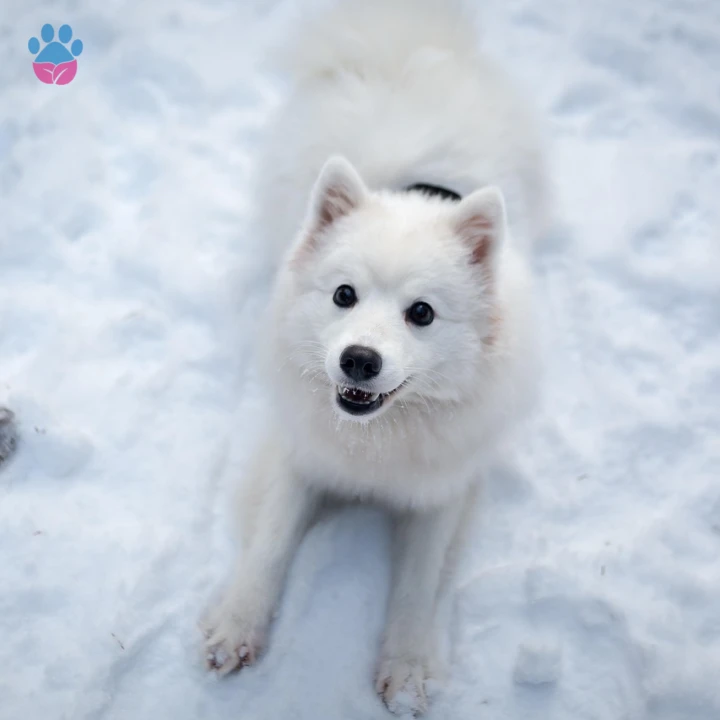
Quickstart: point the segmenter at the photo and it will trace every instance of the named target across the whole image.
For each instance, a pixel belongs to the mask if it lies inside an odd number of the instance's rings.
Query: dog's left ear
[[[342,156],[333,156],[325,163],[315,184],[312,194],[308,227],[310,234],[314,235],[325,230],[338,220],[347,215],[362,205],[368,194],[368,190],[360,176],[351,163]]]
[[[456,232],[471,250],[471,263],[476,264],[487,264],[491,262],[504,241],[506,230],[506,215],[504,199],[502,193],[499,188],[492,186],[475,191],[460,202],[455,211],[454,222]]]

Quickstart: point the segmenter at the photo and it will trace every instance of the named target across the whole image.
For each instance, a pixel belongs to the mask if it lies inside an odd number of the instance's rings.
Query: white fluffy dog
[[[327,495],[378,502],[391,509],[395,523],[394,576],[375,686],[390,709],[398,709],[401,697],[417,714],[426,708],[425,680],[439,675],[437,609],[479,480],[502,437],[526,410],[536,382],[531,289],[526,254],[533,239],[544,230],[546,196],[541,153],[531,120],[504,75],[477,52],[472,22],[455,3],[438,0],[366,0],[342,3],[304,24],[289,55],[295,88],[273,123],[258,185],[260,224],[266,246],[283,257],[274,290],[264,345],[267,387],[272,403],[272,420],[248,470],[243,531],[247,540],[224,599],[206,622],[208,664],[222,674],[256,661],[292,557],[316,505]]]

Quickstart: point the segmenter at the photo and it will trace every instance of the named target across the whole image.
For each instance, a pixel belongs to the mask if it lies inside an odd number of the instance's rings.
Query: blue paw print
[[[40,53],[40,42],[36,37],[32,37],[27,44],[31,54],[38,54],[33,62],[40,63],[48,62],[57,65],[70,61],[81,54],[83,50],[83,42],[78,39],[74,40],[69,50],[66,46],[72,38],[72,28],[66,24],[59,27],[58,36],[60,42],[54,41],[55,30],[51,24],[45,24],[41,30],[41,36],[46,45]]]

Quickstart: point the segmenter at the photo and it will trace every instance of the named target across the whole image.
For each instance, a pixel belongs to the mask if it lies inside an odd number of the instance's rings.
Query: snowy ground
[[[251,153],[273,95],[251,65],[262,65],[262,40],[278,18],[264,3],[215,0],[3,2],[0,18],[0,403],[14,408],[22,428],[21,450],[0,472],[0,711],[1,720],[219,718],[353,720],[388,717],[372,690],[370,678],[388,584],[387,529],[383,516],[371,509],[349,509],[316,525],[300,551],[268,654],[259,666],[221,684],[203,673],[194,621],[226,569],[232,546],[225,504],[253,432],[236,409],[253,391],[243,382],[247,356],[237,341],[235,269],[253,258],[253,239],[244,232]],[[720,6],[715,0],[491,1],[484,2],[485,44],[511,66],[547,117],[563,228],[537,259],[541,289],[547,301],[548,373],[544,405],[514,457],[493,477],[462,576],[455,620],[452,679],[428,717],[458,720],[715,720],[720,717],[720,41]],[[70,24],[85,46],[75,81],[66,87],[45,86],[34,78],[27,42],[46,22]]]

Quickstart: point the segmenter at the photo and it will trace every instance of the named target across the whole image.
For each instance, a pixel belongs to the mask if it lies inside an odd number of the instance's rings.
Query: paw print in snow
[[[14,418],[14,415],[8,408],[0,407],[0,465],[13,454],[17,446],[17,429]]]
[[[31,53],[36,55],[33,65],[34,72],[38,79],[47,84],[65,85],[70,83],[74,78],[77,72],[77,62],[75,58],[81,54],[83,49],[83,44],[81,40],[75,39],[69,49],[65,46],[72,40],[72,28],[66,24],[61,26],[58,32],[60,42],[54,41],[55,32],[53,26],[46,23],[41,30],[41,38],[47,45],[40,51],[41,43],[36,37],[32,37],[27,44]]]

